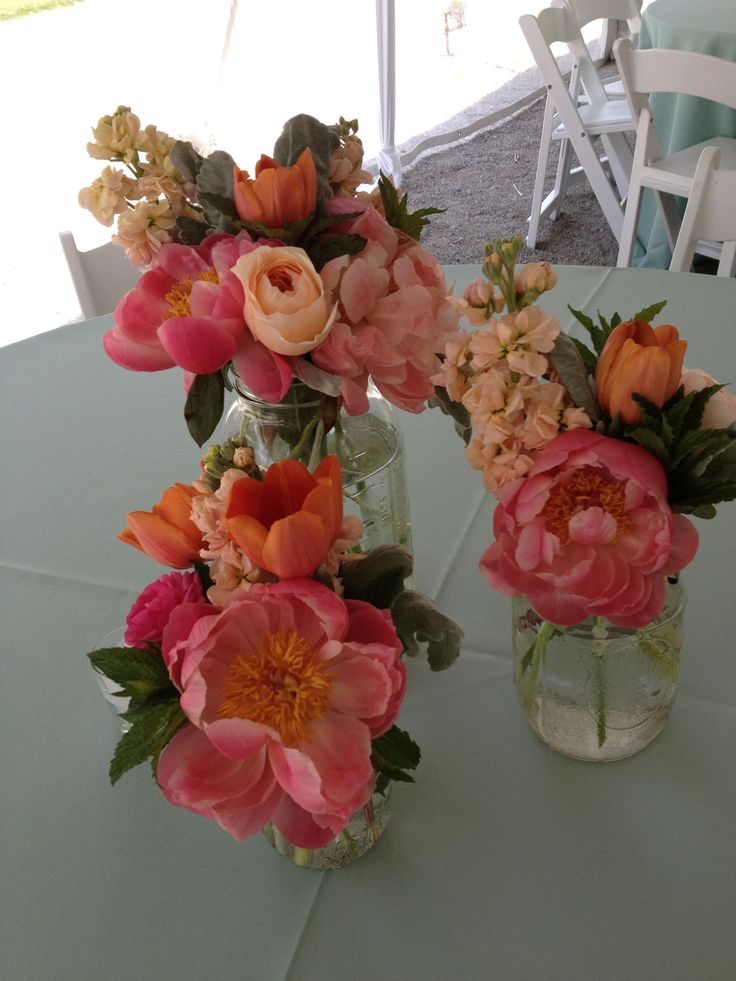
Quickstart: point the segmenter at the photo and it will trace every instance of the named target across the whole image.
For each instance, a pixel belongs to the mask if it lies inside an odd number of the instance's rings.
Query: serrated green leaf
[[[618,313],[614,313],[611,319],[610,326],[612,330],[619,325],[622,321],[622,319]]]
[[[418,654],[420,644],[426,644],[430,668],[435,671],[447,669],[459,656],[463,632],[459,625],[438,609],[428,597],[410,590],[406,590],[399,594],[391,607],[391,613],[396,630],[409,656]]]
[[[390,765],[399,769],[414,769],[419,765],[421,758],[421,752],[419,747],[412,739],[407,732],[394,725],[389,730],[372,740],[372,750],[378,753]]]
[[[385,174],[381,173],[378,184],[386,221],[393,227],[403,232],[418,241],[424,228],[428,223],[428,216],[441,213],[446,209],[432,208],[423,208],[411,214],[408,210],[408,194],[403,194],[400,198],[395,187]]]
[[[595,354],[600,355],[606,340],[604,332],[596,325],[592,319],[581,311],[575,309],[568,303],[568,308],[573,315],[589,334],[593,343]]]
[[[367,240],[359,235],[350,234],[338,235],[326,234],[309,243],[307,249],[310,258],[317,271],[321,270],[326,263],[335,258],[345,255],[356,255],[363,251]]]
[[[411,575],[413,567],[413,559],[409,550],[397,545],[381,545],[367,551],[360,560],[344,563],[341,567],[344,598],[364,600],[381,609],[389,609],[404,588],[404,581]]]
[[[638,312],[630,319],[643,321],[649,324],[656,317],[667,304],[667,300],[663,300],[646,307]]]
[[[551,362],[558,373],[562,383],[576,405],[585,410],[594,424],[599,418],[598,406],[590,385],[588,374],[582,357],[575,343],[569,335],[560,333],[557,338],[553,349],[549,356]]]
[[[178,701],[158,704],[127,713],[123,717],[131,721],[127,716],[132,716],[132,724],[130,730],[123,735],[115,750],[109,772],[111,783],[115,784],[124,773],[148,759],[152,759],[155,773],[155,767],[161,752],[179,728],[187,721]]]
[[[583,361],[586,371],[590,376],[594,376],[597,365],[597,359],[594,353],[581,341],[577,338],[568,335],[575,345]]]
[[[643,426],[634,426],[632,427],[627,427],[626,432],[627,437],[632,439],[649,452],[665,467],[668,461],[668,450],[662,438],[655,432]]]
[[[190,433],[200,447],[209,439],[220,420],[224,409],[224,380],[221,370],[205,375],[197,375],[189,390],[184,410],[184,417]]]
[[[126,689],[136,686],[141,689],[146,688],[153,690],[169,682],[168,672],[160,654],[151,650],[131,647],[102,648],[91,652],[87,655],[93,667],[99,672]],[[134,694],[129,689],[126,694]]]

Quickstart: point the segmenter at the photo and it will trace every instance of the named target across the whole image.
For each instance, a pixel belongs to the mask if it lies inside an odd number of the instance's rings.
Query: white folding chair
[[[689,272],[700,240],[714,240],[723,243],[718,270],[718,276],[734,276],[736,272],[736,171],[718,169],[722,151],[717,146],[708,146],[701,152],[694,174],[691,191],[685,210],[673,253],[670,270]]]
[[[140,275],[139,270],[130,263],[122,248],[110,242],[88,251],[79,251],[71,231],[61,231],[59,235],[62,247],[79,302],[83,317],[90,318],[111,312],[125,293],[134,287]]]
[[[631,40],[623,38],[614,43],[614,54],[623,82],[626,94],[638,123],[630,186],[619,247],[618,266],[631,265],[643,189],[650,188],[654,194],[670,248],[674,248],[681,220],[675,197],[690,198],[696,167],[703,149],[712,145],[720,148],[722,164],[726,170],[736,170],[736,138],[718,136],[663,157],[655,129],[649,94],[661,92],[688,95],[710,100],[736,109],[736,63],[701,53],[662,49],[634,50]]]
[[[546,216],[557,218],[571,177],[584,174],[592,188],[616,239],[620,238],[623,215],[621,200],[627,194],[632,155],[624,134],[636,128],[626,99],[608,99],[575,20],[566,6],[544,8],[537,16],[523,15],[519,23],[547,88],[547,95],[526,246],[534,249],[540,222]],[[567,162],[559,165],[554,188],[543,201],[544,185],[552,140],[568,140],[581,165],[580,171],[574,172]],[[556,43],[566,44],[578,65],[580,83],[588,99],[587,103],[578,105],[564,80],[551,48]],[[605,150],[602,161],[592,143],[599,136]],[[603,162],[609,167],[618,190],[613,189]]]
[[[636,45],[641,28],[641,12],[642,0],[563,0],[564,4],[569,8],[581,32],[588,25],[598,20],[609,21],[626,21],[633,45]],[[609,97],[620,98],[625,97],[623,85],[619,75],[612,75],[601,79],[604,90]]]

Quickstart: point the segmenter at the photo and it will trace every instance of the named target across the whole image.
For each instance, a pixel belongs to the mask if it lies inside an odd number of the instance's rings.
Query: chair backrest
[[[112,312],[123,295],[135,286],[140,274],[139,270],[130,263],[122,248],[110,242],[88,251],[79,251],[71,231],[61,231],[60,236],[61,244],[80,305],[83,317],[89,318]]]
[[[676,242],[670,267],[670,271],[689,271],[698,242],[702,240],[729,243],[736,243],[736,171],[719,169],[721,150],[712,145],[702,151],[696,168],[691,191]],[[718,272],[722,275],[733,275],[733,249],[724,248]]]
[[[614,55],[620,71],[625,91],[636,116],[648,105],[648,94],[661,92],[688,95],[710,100],[736,109],[736,62],[697,52],[663,49],[635,50],[630,38],[621,38],[614,44]]]
[[[602,103],[608,101],[606,94],[576,21],[567,7],[562,3],[558,6],[545,8],[536,16],[524,15],[518,20],[535,61],[549,90],[553,91],[553,100],[559,112],[561,96],[555,95],[559,81],[565,89],[561,71],[550,46],[558,43],[566,45],[575,62],[575,69],[591,103]]]

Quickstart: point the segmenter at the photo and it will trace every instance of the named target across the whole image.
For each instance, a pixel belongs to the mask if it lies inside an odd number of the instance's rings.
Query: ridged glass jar
[[[551,748],[564,755],[581,760],[603,762],[627,758],[644,748],[660,733],[668,717],[676,695],[685,597],[680,582],[669,582],[663,611],[653,622],[640,629],[617,628],[604,618],[590,618],[572,627],[559,627],[541,619],[522,596],[513,600],[514,681],[519,702],[531,729]]]
[[[349,416],[341,411],[329,433],[322,434],[319,394],[302,383],[295,381],[280,404],[266,402],[249,393],[235,378],[236,399],[227,416],[226,435],[244,437],[253,449],[257,463],[261,468],[290,457],[313,469],[324,456],[336,453],[342,467],[346,514],[359,516],[364,526],[363,548],[367,549],[383,544],[400,544],[411,550],[411,524],[403,457],[403,439],[395,423],[391,405],[374,389],[369,391],[370,410],[363,415]]]
[[[376,843],[383,833],[390,814],[391,806],[391,782],[389,781],[382,793],[375,792],[366,805],[355,813],[341,833],[325,846],[315,849],[300,848],[293,845],[270,823],[263,828],[263,834],[275,850],[299,867],[317,870],[330,870],[344,867],[363,855]]]

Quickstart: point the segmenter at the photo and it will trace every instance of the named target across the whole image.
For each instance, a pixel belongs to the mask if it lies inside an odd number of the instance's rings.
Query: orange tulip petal
[[[316,487],[316,481],[307,468],[295,460],[283,460],[271,465],[266,472],[264,483],[269,495],[273,495],[274,509],[278,512],[277,517],[281,517],[298,511],[302,507],[307,495]]]
[[[275,508],[269,492],[263,481],[248,477],[244,477],[234,483],[231,489],[225,512],[225,518],[232,518],[239,515],[247,515],[257,519],[263,526],[269,526],[281,513]]]
[[[185,532],[156,514],[141,511],[128,513],[129,528],[141,548],[148,556],[164,565],[177,569],[187,569],[199,556],[199,548]]]
[[[230,518],[226,518],[226,524],[234,541],[253,564],[260,568],[267,568],[264,564],[263,551],[268,535],[267,529],[255,518],[247,514],[241,514]]]
[[[326,558],[334,540],[333,535],[320,516],[309,512],[300,511],[274,523],[269,532],[263,551],[263,567],[282,578],[294,578],[310,575]]]
[[[198,541],[202,535],[191,520],[192,498],[198,494],[194,486],[176,483],[165,490],[159,503],[152,508],[153,513],[172,523],[188,534],[190,538]]]

